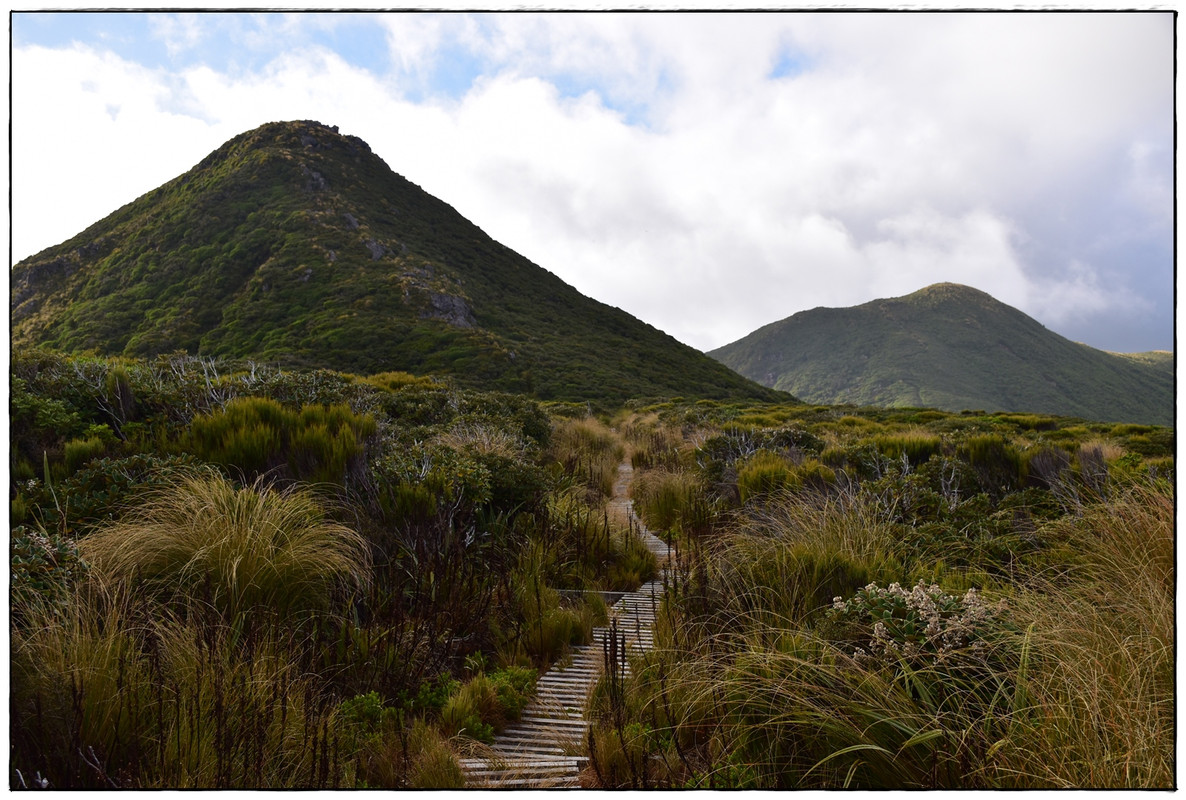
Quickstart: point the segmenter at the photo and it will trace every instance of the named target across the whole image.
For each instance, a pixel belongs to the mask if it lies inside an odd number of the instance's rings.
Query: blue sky
[[[1170,349],[1173,342],[1173,19],[1168,13],[817,14],[311,13],[15,13],[12,17],[13,261],[52,245],[189,168],[235,134],[275,119],[316,119],[363,138],[394,169],[452,205],[494,237],[599,300],[616,305],[702,350],[717,347],[797,311],[901,295],[938,281],[966,282],[1014,305],[1065,336],[1113,351]]]

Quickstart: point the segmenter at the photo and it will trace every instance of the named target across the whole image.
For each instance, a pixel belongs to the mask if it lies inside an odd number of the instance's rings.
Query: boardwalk
[[[574,648],[571,657],[542,676],[537,683],[537,695],[524,710],[519,722],[498,734],[487,757],[463,759],[461,763],[470,787],[537,788],[579,787],[578,775],[587,762],[586,743],[589,724],[584,715],[588,696],[603,667],[603,648],[610,635],[610,627],[601,627],[594,630],[592,644]],[[615,622],[619,643],[624,638],[628,652],[649,649],[652,645],[652,625],[663,590],[662,579],[645,584],[635,591],[626,593],[611,606],[610,617]],[[661,566],[666,564],[669,553],[667,545],[645,529],[633,514],[631,501],[627,497],[632,471],[630,464],[621,464],[609,510],[623,522],[632,519],[647,546],[657,557]]]

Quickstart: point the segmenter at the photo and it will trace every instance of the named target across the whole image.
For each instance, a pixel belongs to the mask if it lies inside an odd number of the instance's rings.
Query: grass
[[[149,610],[123,586],[92,581],[60,614],[40,614],[13,635],[12,723],[23,734],[14,741],[12,766],[30,777],[43,772],[53,788],[140,788],[317,787],[345,780],[342,753],[332,753],[335,722],[331,710],[321,704],[315,682],[300,668],[293,642],[273,634],[246,640],[229,626],[197,624]]]
[[[625,448],[617,434],[601,421],[591,417],[579,418],[558,418],[553,425],[550,443],[551,458],[561,465],[564,471],[579,478],[595,496],[606,498],[612,495],[620,464],[625,456]]]
[[[1044,669],[1031,671],[1026,684],[1032,706],[1013,732],[1000,770],[1002,784],[1056,787],[1146,788],[1171,786],[1174,780],[1175,630],[1174,501],[1170,485],[1131,486],[1105,506],[1089,507],[1080,519],[1062,522],[1082,559],[1064,574],[1048,577],[1010,601],[1020,622],[1034,627],[1034,652]]]
[[[663,469],[654,469],[638,475],[632,483],[631,494],[637,512],[650,529],[668,534],[677,533],[683,521],[691,517],[697,511],[697,500],[701,497],[702,491],[695,477],[684,471],[671,471]]]
[[[335,593],[362,590],[369,580],[369,549],[361,536],[343,525],[328,520],[314,496],[297,489],[278,490],[260,484],[240,489],[218,475],[196,475],[158,493],[121,521],[80,541],[80,551],[97,572],[116,580],[133,581],[143,591],[181,603],[193,598],[211,605],[228,621],[238,620],[256,609],[268,609],[284,617],[306,611],[328,609]]]
[[[1061,508],[1041,491],[1009,489],[1026,476],[1017,466],[1015,437],[971,431],[944,461],[966,471],[935,471],[938,452],[918,466],[910,456],[878,479],[850,481],[823,493],[787,485],[767,491],[764,501],[721,516],[711,537],[686,550],[656,625],[656,649],[634,663],[632,673],[618,682],[603,678],[593,693],[592,771],[603,787],[767,788],[772,789],[1168,788],[1174,785],[1175,634],[1174,499],[1172,486],[1130,467],[1141,460],[1086,427],[1079,441],[1091,474],[1065,472],[1061,480],[1076,487],[1078,504]],[[941,544],[919,552],[903,546],[927,524],[905,522],[899,506],[933,490],[936,504],[914,519],[959,518],[960,509],[973,509],[978,517],[946,536],[985,537],[964,566],[947,565]],[[835,604],[858,596],[876,598],[876,587],[921,580],[945,610],[932,633],[926,614],[877,600],[869,605]],[[641,476],[639,506],[648,484],[696,486],[692,474],[652,471]],[[901,442],[932,450],[935,439],[904,426]],[[1001,493],[1001,515],[985,521],[997,502],[963,482],[969,479]],[[1014,542],[1007,572],[994,566],[996,542]],[[938,495],[940,481],[952,482],[950,504]],[[864,608],[859,619],[835,608]]]
[[[510,720],[529,694],[514,668],[544,669],[606,621],[598,591],[629,589],[656,573],[654,561],[609,498],[622,460],[636,453],[634,500],[651,527],[671,535],[678,554],[654,631],[660,648],[596,689],[592,751],[604,785],[723,787],[981,787],[1162,786],[1173,780],[1174,606],[1172,430],[1060,418],[690,401],[636,404],[616,417],[617,431],[579,405],[552,406],[556,419],[529,399],[386,376],[376,383],[329,371],[297,372],[171,355],[152,364],[15,351],[14,360],[12,727],[11,785],[60,788],[455,787],[463,780],[457,757],[482,752],[481,733]],[[288,432],[329,433],[328,417],[375,422],[348,480],[332,489],[230,481],[246,464],[213,465],[181,452],[194,424],[239,397],[270,398],[255,410],[289,416]],[[774,458],[786,478],[742,499],[743,472],[759,458]]]

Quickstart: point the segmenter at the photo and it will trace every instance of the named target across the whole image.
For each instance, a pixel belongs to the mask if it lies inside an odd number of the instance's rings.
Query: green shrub
[[[342,484],[351,471],[361,468],[365,441],[377,430],[375,420],[367,415],[357,415],[344,405],[305,406],[298,412],[291,411],[275,401],[267,398],[248,397],[233,399],[222,409],[212,414],[196,417],[185,440],[186,450],[212,463],[241,470],[248,476],[258,476],[273,470],[283,470],[286,476],[305,481]]]
[[[523,709],[534,695],[538,673],[534,668],[508,666],[489,675],[499,701],[501,712],[501,722],[504,724],[518,719]]]
[[[68,473],[73,473],[87,463],[99,458],[107,452],[107,444],[101,439],[97,437],[91,437],[86,439],[76,439],[66,442],[64,449],[64,459]]]
[[[926,434],[913,433],[909,434],[887,435],[875,437],[873,441],[882,454],[893,460],[898,460],[905,456],[913,467],[917,467],[941,452],[942,442],[940,437]]]
[[[445,672],[431,680],[422,682],[418,688],[411,707],[417,710],[424,710],[439,711],[451,695],[457,692],[460,687],[460,683]]]
[[[782,458],[768,451],[763,450],[756,453],[738,468],[737,482],[741,503],[749,503],[783,490],[792,484],[794,471],[792,466]]]
[[[71,536],[85,535],[96,527],[113,521],[143,498],[155,491],[166,487],[187,476],[201,473],[196,461],[192,456],[163,456],[140,454],[121,458],[103,458],[91,463],[54,487],[52,494],[44,487],[40,487],[35,500],[37,511],[47,529],[65,530]]]
[[[60,606],[66,603],[75,582],[87,573],[88,564],[80,558],[75,543],[55,533],[49,534],[23,526],[18,526],[12,530],[10,541],[10,595],[14,620],[24,619],[26,611],[33,606]]]
[[[406,372],[396,371],[389,371],[368,376],[361,379],[365,383],[390,391],[397,391],[409,386],[433,387],[439,384],[432,376],[416,376]]]
[[[996,624],[998,610],[985,604],[976,589],[970,589],[961,597],[949,595],[938,586],[921,581],[909,591],[894,582],[884,589],[871,582],[847,600],[840,596],[835,596],[828,616],[833,623],[849,630],[849,638],[859,638],[864,645],[857,650],[858,655],[876,658],[934,661],[952,652],[968,647],[982,646],[986,632]]]
[[[972,467],[978,478],[981,488],[994,497],[998,497],[1021,486],[1025,477],[1025,464],[1018,450],[1002,436],[998,434],[984,434],[970,437],[958,447],[958,455]]]

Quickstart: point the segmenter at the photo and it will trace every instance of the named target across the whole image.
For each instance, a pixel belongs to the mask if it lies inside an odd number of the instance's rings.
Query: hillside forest
[[[1174,785],[1174,646],[1173,433],[1167,428],[1047,416],[693,399],[635,400],[617,408],[534,400],[401,373],[362,375],[216,360],[177,353],[150,359],[72,355],[19,347],[12,352],[10,786],[17,788],[425,788],[462,786],[460,758],[482,750],[531,698],[536,678],[606,619],[604,592],[630,588],[657,575],[655,559],[605,507],[619,463],[632,463],[634,508],[678,553],[656,627],[656,645],[624,680],[609,674],[594,687],[584,785],[594,787],[841,788],[1168,787]]]

